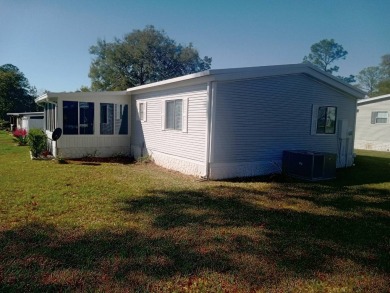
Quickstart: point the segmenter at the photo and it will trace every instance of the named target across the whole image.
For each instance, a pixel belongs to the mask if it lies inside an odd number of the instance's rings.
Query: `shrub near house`
[[[13,133],[14,139],[18,144],[18,145],[22,146],[27,145],[27,133],[26,129],[16,129]]]
[[[47,138],[43,131],[39,129],[31,129],[28,135],[28,142],[32,156],[36,158],[39,157],[46,148],[46,140]]]

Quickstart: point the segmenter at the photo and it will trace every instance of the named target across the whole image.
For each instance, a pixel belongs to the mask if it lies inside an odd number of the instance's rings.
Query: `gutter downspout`
[[[209,179],[210,173],[211,151],[213,132],[212,130],[213,126],[213,121],[214,117],[213,116],[215,104],[215,83],[213,82],[208,82],[207,87],[207,110],[206,115],[207,113],[206,126],[206,167],[204,179]]]

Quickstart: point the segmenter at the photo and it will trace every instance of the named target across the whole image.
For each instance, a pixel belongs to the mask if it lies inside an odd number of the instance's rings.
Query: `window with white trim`
[[[183,103],[182,99],[176,99],[178,100],[174,100],[166,101],[165,129],[178,130],[182,131],[182,121]]]
[[[187,117],[188,115],[187,110],[188,112],[188,104],[189,98],[183,98],[181,99],[170,99],[162,100],[161,111],[161,115],[162,121],[161,119],[162,130],[172,130],[184,132],[187,132],[188,124],[187,126],[188,121]]]
[[[388,123],[389,118],[389,114],[388,111],[373,111],[371,114],[371,124],[384,124]]]
[[[141,101],[137,101],[137,107],[138,115],[137,120],[139,120],[143,122],[146,122],[147,118],[147,102]]]
[[[317,128],[316,133],[319,134],[335,134],[336,124],[337,108],[333,106],[322,106],[318,108],[317,124]]]
[[[336,132],[337,111],[337,107],[333,106],[323,106],[313,105],[312,119],[312,123],[311,134],[335,134]]]

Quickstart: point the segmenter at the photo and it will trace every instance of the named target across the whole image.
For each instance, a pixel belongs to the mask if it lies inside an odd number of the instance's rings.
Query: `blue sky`
[[[212,69],[298,63],[309,53],[312,44],[326,38],[332,38],[349,52],[347,59],[336,63],[340,68],[340,75],[356,74],[363,68],[379,64],[381,56],[390,52],[390,0],[356,0],[352,1],[334,0],[239,0],[235,1],[225,0],[141,0],[105,0],[0,0],[0,65],[10,63],[18,67],[38,90],[61,91],[75,91],[83,85],[90,85],[88,74],[92,57],[89,53],[89,47],[95,44],[99,38],[111,42],[116,37],[120,38],[135,29],[142,29],[147,25],[153,25],[158,29],[163,29],[169,37],[182,44],[193,43],[202,56],[206,55],[213,58]]]

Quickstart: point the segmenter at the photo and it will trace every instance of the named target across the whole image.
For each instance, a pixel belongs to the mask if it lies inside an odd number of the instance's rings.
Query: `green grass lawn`
[[[354,167],[338,171],[336,181],[310,183],[289,179],[257,178],[239,181],[202,181],[160,168],[152,164],[90,163],[71,161],[66,164],[59,164],[55,161],[31,161],[27,147],[16,147],[10,135],[0,131],[0,292],[65,292],[69,291],[136,292],[389,292],[390,269],[390,153],[359,151]]]

